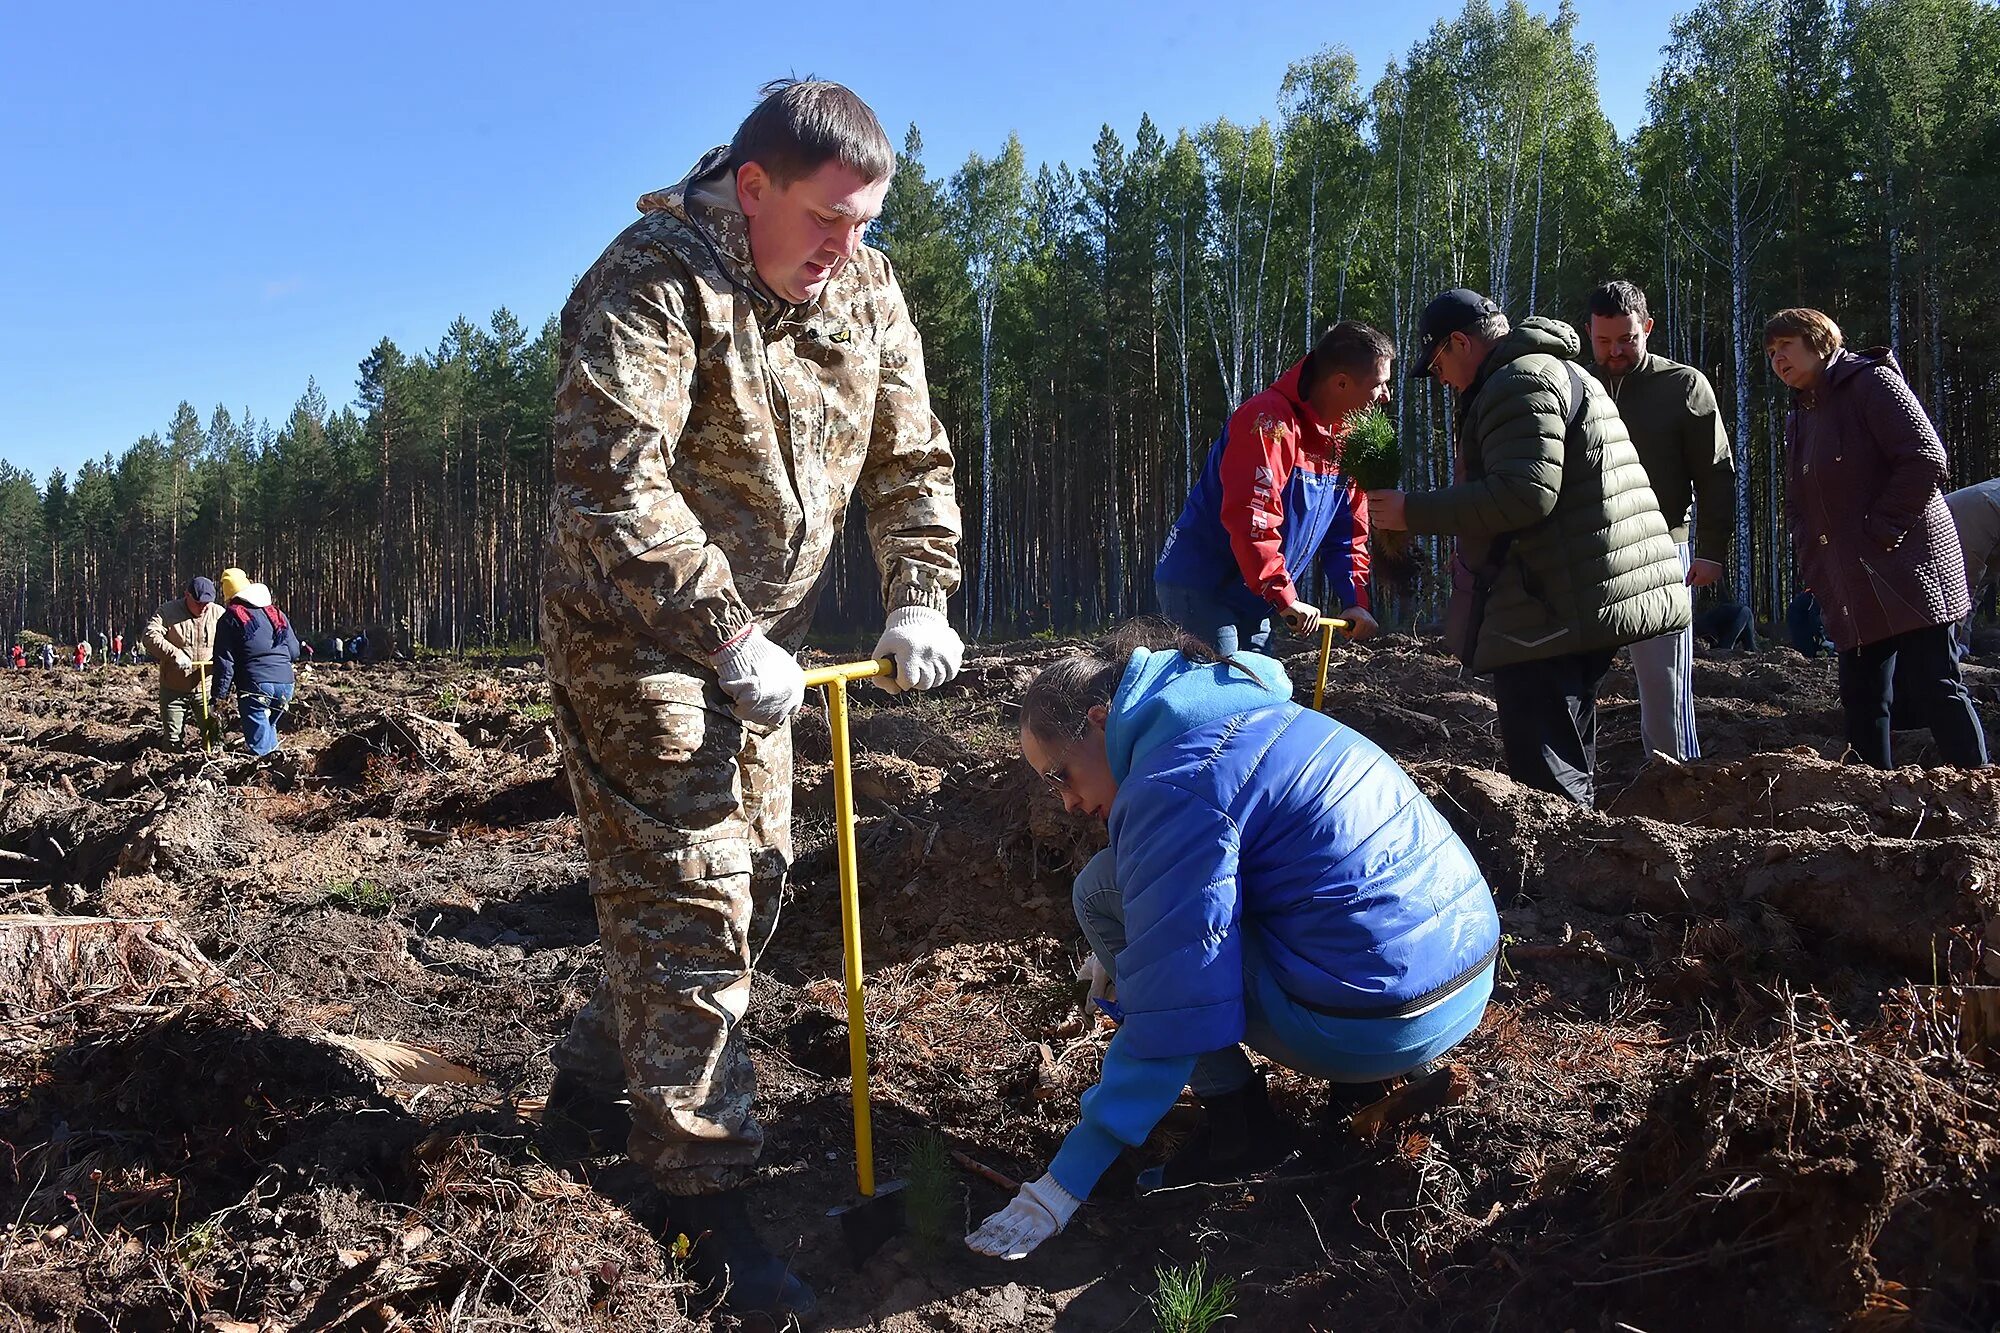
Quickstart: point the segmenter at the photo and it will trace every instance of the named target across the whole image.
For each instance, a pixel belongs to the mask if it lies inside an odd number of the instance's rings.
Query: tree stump
[[[79,1002],[153,1003],[166,991],[177,992],[175,998],[224,983],[224,976],[180,929],[167,920],[0,915],[0,1021],[23,1022]]]

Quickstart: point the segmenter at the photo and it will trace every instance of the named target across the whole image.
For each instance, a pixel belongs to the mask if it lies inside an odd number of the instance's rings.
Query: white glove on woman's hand
[[[805,690],[803,671],[792,656],[766,638],[761,628],[753,628],[745,637],[712,657],[722,688],[732,701],[734,712],[742,720],[774,728],[783,724],[802,704]]]
[[[1063,1229],[1080,1205],[1080,1201],[1068,1193],[1046,1172],[1040,1179],[1023,1185],[1014,1200],[1001,1210],[988,1217],[980,1227],[965,1238],[968,1247],[978,1253],[1010,1260],[1021,1259],[1050,1237]]]
[[[888,614],[884,631],[871,655],[874,659],[893,657],[898,668],[894,679],[875,677],[875,682],[890,693],[930,689],[950,681],[959,671],[964,649],[963,642],[949,624],[944,614],[931,608],[913,605],[900,608]]]

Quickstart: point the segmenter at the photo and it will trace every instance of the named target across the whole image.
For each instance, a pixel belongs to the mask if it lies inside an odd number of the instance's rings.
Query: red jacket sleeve
[[[1279,539],[1284,517],[1282,494],[1296,456],[1296,429],[1264,412],[1238,411],[1230,421],[1219,473],[1222,486],[1220,518],[1243,579],[1250,590],[1282,610],[1298,598],[1290,572],[1285,568]]]

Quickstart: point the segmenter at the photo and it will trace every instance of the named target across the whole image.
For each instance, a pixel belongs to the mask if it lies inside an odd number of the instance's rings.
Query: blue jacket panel
[[[293,663],[299,655],[298,636],[288,623],[282,631],[276,628],[267,610],[232,602],[217,624],[212,673],[212,698],[220,702],[234,686],[250,691],[260,686],[294,683]]]
[[[1106,733],[1113,771],[1121,783],[1109,817],[1118,881],[1126,912],[1127,944],[1116,960],[1124,1039],[1135,1057],[1164,1058],[1216,1050],[1240,1040],[1244,1026],[1243,940],[1251,932],[1284,992],[1303,1002],[1354,1016],[1389,1015],[1463,978],[1491,957],[1500,933],[1490,892],[1466,847],[1395,762],[1365,737],[1330,718],[1290,703],[1276,662],[1256,681],[1229,667],[1189,663],[1176,653],[1140,653],[1125,672]]]

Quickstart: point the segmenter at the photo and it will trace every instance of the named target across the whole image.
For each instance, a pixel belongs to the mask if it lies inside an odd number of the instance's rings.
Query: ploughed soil
[[[853,693],[875,1143],[883,1171],[907,1176],[909,1229],[856,1267],[828,1210],[854,1194],[827,722],[817,703],[799,720],[795,884],[755,984],[749,1023],[768,1143],[753,1210],[817,1289],[829,1329],[1169,1328],[1151,1305],[1163,1269],[1229,1279],[1234,1317],[1268,1330],[1978,1330],[2000,1327],[2000,1057],[1979,1040],[1978,1007],[2000,983],[2000,776],[1931,768],[1927,735],[1900,735],[1907,767],[1888,774],[1840,764],[1833,666],[1782,650],[1697,666],[1704,760],[1643,769],[1630,676],[1614,672],[1601,714],[1603,813],[1584,813],[1500,775],[1491,698],[1426,639],[1339,649],[1326,707],[1398,756],[1475,850],[1499,901],[1508,944],[1487,1021],[1455,1054],[1464,1096],[1364,1138],[1350,1128],[1351,1095],[1274,1068],[1275,1100],[1303,1129],[1301,1152],[1264,1179],[1134,1200],[1131,1180],[1196,1123],[1188,1106],[1110,1174],[1068,1231],[1019,1264],[974,1257],[958,1238],[1007,1196],[941,1148],[1015,1179],[1039,1175],[1092,1083],[1110,1030],[1080,1013],[1069,879],[1105,834],[1067,815],[1014,753],[1012,702],[1060,643],[976,648],[954,685],[917,700]],[[58,922],[0,922],[0,1307],[10,1328],[101,1330],[668,1329],[709,1325],[648,1225],[648,1189],[629,1168],[539,1121],[552,1048],[599,966],[592,898],[537,662],[322,668],[303,686],[278,755],[171,754],[152,745],[152,675],[139,669],[0,673],[0,914],[165,921],[66,955]],[[2000,672],[1967,666],[1990,732],[2000,717]],[[1313,657],[1290,663],[1309,699]]]

